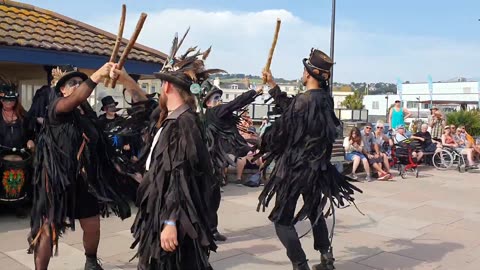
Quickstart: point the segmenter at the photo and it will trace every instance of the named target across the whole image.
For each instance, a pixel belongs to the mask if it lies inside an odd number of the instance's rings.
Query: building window
[[[379,108],[379,101],[373,101],[372,104],[372,109],[378,110]]]
[[[407,101],[407,108],[410,109],[417,108],[418,104],[418,102],[414,101]]]
[[[463,89],[463,93],[464,93],[468,94],[466,93],[472,93],[472,91],[471,87],[464,87]]]
[[[225,97],[227,101],[229,98],[229,94],[226,94]]]
[[[148,85],[147,83],[142,83],[141,88],[145,91],[147,91]]]
[[[238,85],[234,84],[232,84],[231,87],[231,89],[235,90],[238,89]]]
[[[149,93],[155,93],[156,91],[156,87],[152,85],[151,88],[151,92]]]

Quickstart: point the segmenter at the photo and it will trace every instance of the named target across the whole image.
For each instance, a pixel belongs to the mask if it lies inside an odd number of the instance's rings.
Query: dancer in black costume
[[[112,96],[106,96],[101,99],[102,105],[101,110],[106,112],[100,115],[97,122],[99,127],[104,133],[107,138],[108,148],[111,152],[108,155],[112,157],[112,161],[118,171],[122,173],[123,176],[116,180],[120,181],[122,194],[126,195],[132,201],[136,201],[136,192],[138,188],[138,185],[141,180],[141,175],[136,171],[132,165],[134,155],[130,143],[136,135],[128,134],[128,137],[124,134],[119,134],[119,127],[123,126],[124,119],[126,118],[116,113],[122,109],[117,108],[118,102],[115,101]],[[136,134],[137,136],[141,134]]]
[[[241,118],[233,113],[239,111],[246,106],[254,101],[257,96],[263,92],[261,91],[249,90],[228,103],[222,104],[221,99],[223,91],[217,87],[206,81],[202,86],[206,94],[201,105],[206,109],[204,118],[207,142],[208,149],[212,158],[215,177],[219,180],[215,185],[211,199],[211,204],[214,210],[212,218],[212,230],[216,241],[225,241],[228,239],[218,231],[218,217],[217,212],[220,206],[221,196],[220,186],[221,182],[224,178],[224,170],[229,166],[235,166],[235,161],[228,155],[232,155],[235,158],[246,156],[251,149],[244,138],[240,135],[237,126]]]
[[[312,49],[309,59],[304,59],[303,83],[307,90],[304,94],[300,94],[293,98],[287,97],[286,93],[282,93],[274,81],[270,72],[264,71],[263,75],[271,88],[269,92],[275,103],[284,111],[281,115],[265,133],[262,138],[261,149],[261,155],[267,152],[265,170],[271,162],[275,160],[275,165],[267,183],[259,198],[259,209],[268,207],[270,200],[276,195],[275,205],[268,219],[274,222],[277,235],[287,251],[287,255],[291,261],[295,270],[309,270],[307,259],[294,226],[299,221],[307,218],[311,221],[314,240],[314,248],[321,252],[321,264],[315,265],[312,269],[334,269],[332,251],[327,228],[324,217],[335,211],[335,206],[344,206],[344,201],[353,202],[352,193],[360,190],[347,182],[347,178],[340,174],[330,162],[333,144],[337,135],[337,128],[340,123],[333,111],[333,100],[329,92],[328,81],[333,63],[329,57],[321,51]],[[296,216],[295,214],[296,203],[301,194],[304,204]]]
[[[67,228],[75,229],[75,219],[79,219],[83,232],[83,241],[86,257],[85,270],[98,270],[102,269],[97,260],[97,251],[100,238],[100,224],[99,215],[109,215],[109,208],[122,219],[130,217],[130,207],[127,201],[118,192],[117,176],[108,153],[106,141],[96,123],[96,114],[86,100],[103,77],[109,76],[113,63],[107,63],[89,77],[70,66],[53,70],[56,80],[55,91],[58,97],[48,106],[48,113],[38,138],[34,182],[34,195],[31,222],[31,232],[29,237],[30,251],[35,253],[35,269],[40,270],[46,270],[55,245],[58,249],[59,238]]]
[[[195,48],[191,48],[183,56],[175,57],[181,42],[175,37],[170,55],[161,72],[154,74],[163,82],[160,100],[160,111],[154,112],[156,127],[155,136],[150,144],[146,164],[146,172],[137,193],[138,212],[132,230],[135,240],[131,248],[138,247],[139,270],[202,270],[211,269],[208,259],[210,251],[217,250],[210,227],[210,219],[211,211],[209,202],[214,181],[211,159],[207,149],[202,125],[196,111],[196,103],[194,95],[202,91],[200,86],[210,74],[220,70],[205,70],[203,62],[211,51],[195,52]],[[124,71],[114,70],[112,77],[118,76],[120,81],[132,95],[134,102],[145,100],[145,95],[134,81]]]
[[[28,117],[26,117],[26,112],[23,107],[18,98],[17,86],[13,83],[7,81],[0,76],[0,109],[2,113],[0,117],[0,145],[11,148],[21,149],[26,147],[31,150],[35,146],[33,141],[34,137],[34,133],[28,124]]]

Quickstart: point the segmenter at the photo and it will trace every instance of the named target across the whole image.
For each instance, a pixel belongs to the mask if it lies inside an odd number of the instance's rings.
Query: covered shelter
[[[8,0],[0,0],[0,73],[13,80],[18,81],[20,94],[22,102],[26,108],[30,107],[32,98],[36,90],[45,85],[50,85],[51,79],[51,71],[54,66],[70,64],[78,67],[80,71],[90,74],[95,70],[108,61],[115,43],[116,35],[54,12],[30,5]],[[129,55],[125,67],[137,79],[147,76],[160,70],[166,58],[166,54],[154,49],[141,45],[137,43]],[[117,85],[116,91],[107,90],[100,84],[90,100],[93,106],[97,101],[96,95],[100,91],[105,91],[114,96],[121,92],[122,87]],[[123,43],[120,49],[120,54],[129,40],[123,39]]]

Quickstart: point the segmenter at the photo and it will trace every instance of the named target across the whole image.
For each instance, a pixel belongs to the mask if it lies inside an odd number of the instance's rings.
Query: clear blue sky
[[[480,59],[476,55],[472,59],[467,54],[475,52],[475,46],[480,47],[480,0],[449,1],[445,0],[404,0],[400,1],[380,0],[337,0],[337,28],[339,32],[367,32],[371,43],[365,43],[361,34],[350,36],[341,33],[336,45],[340,48],[335,53],[341,81],[346,81],[371,80],[395,81],[397,76],[407,80],[421,80],[431,73],[438,80],[457,76],[476,77],[476,64]],[[229,11],[235,13],[259,12],[264,10],[283,9],[291,13],[312,27],[318,26],[326,29],[330,28],[331,1],[325,0],[245,0],[241,1],[233,0],[128,0],[124,1],[102,0],[90,0],[74,1],[83,5],[63,0],[44,0],[38,1],[21,1],[54,11],[95,25],[96,21],[102,22],[99,26],[105,26],[104,17],[113,16],[118,17],[121,3],[127,4],[128,12],[138,13],[143,11],[149,13],[170,9],[192,9],[207,12]],[[357,65],[369,70],[355,76],[357,68],[348,68],[346,64],[348,59],[348,66]],[[379,73],[373,68],[378,65],[383,69],[392,69],[391,74],[383,71]],[[413,52],[404,52],[410,46],[413,51],[426,50],[422,55],[417,55]],[[453,62],[447,61],[449,51],[453,53],[451,57],[457,60]],[[281,71],[285,77],[295,77],[287,71]],[[328,43],[322,42],[318,46],[324,45],[323,49],[328,51]],[[114,33],[116,23],[106,29]],[[387,63],[379,63],[388,58],[389,66],[382,67]],[[311,35],[312,43],[315,43],[316,35]],[[203,27],[201,25],[192,25],[192,29]],[[322,40],[328,39],[328,34],[323,34]],[[413,60],[408,58],[418,58],[418,64]],[[379,57],[376,61],[369,61],[375,57]],[[425,44],[432,44],[432,50]],[[346,66],[341,67],[341,59]],[[181,27],[177,31],[184,31]],[[268,33],[273,32],[269,28]],[[438,60],[444,56],[444,60]],[[388,39],[383,43],[383,39]]]

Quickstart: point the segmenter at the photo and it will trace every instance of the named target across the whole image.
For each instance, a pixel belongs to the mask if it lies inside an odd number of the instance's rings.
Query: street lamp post
[[[386,102],[386,118],[388,122],[389,108],[389,96],[387,95],[385,96]]]
[[[335,63],[334,58],[334,49],[335,29],[335,22],[336,4],[336,0],[332,0],[332,9],[331,26],[331,30],[330,49],[330,56],[332,60],[333,63]],[[330,83],[330,93],[333,97],[333,76],[334,64],[331,69],[330,80],[329,85]]]
[[[417,120],[421,119],[420,118],[419,116],[420,112],[420,96],[416,98],[418,102],[417,107]]]

